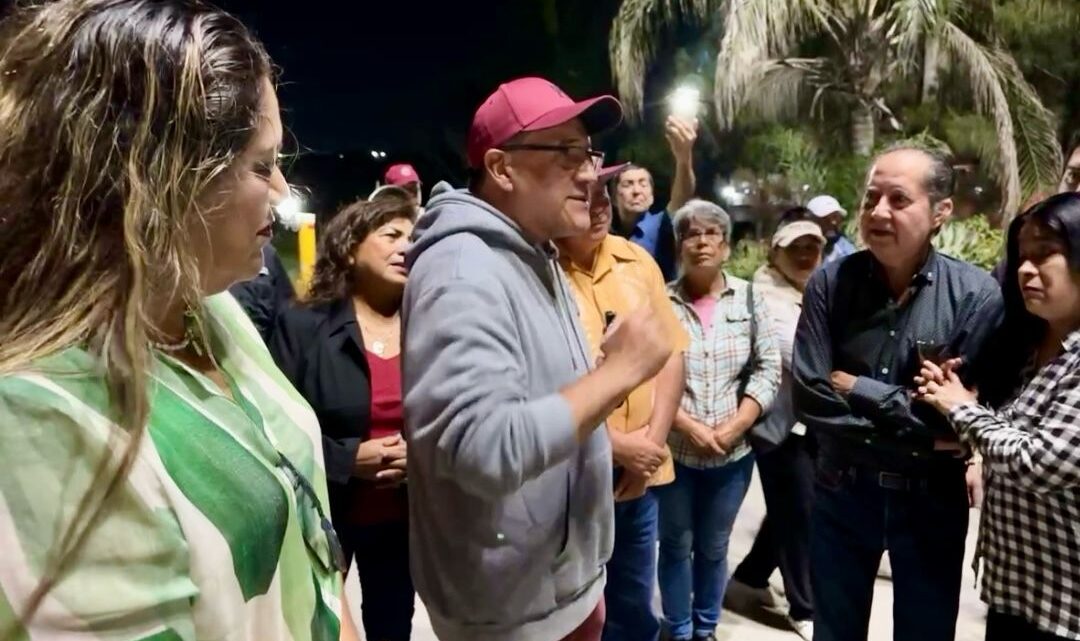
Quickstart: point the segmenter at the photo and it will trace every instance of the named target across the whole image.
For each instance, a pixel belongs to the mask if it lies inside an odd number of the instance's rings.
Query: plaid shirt
[[[719,294],[711,328],[706,331],[679,281],[669,284],[668,291],[677,315],[690,334],[690,346],[685,356],[686,388],[681,405],[682,409],[695,419],[714,427],[732,418],[737,413],[739,402],[740,374],[751,356],[750,311],[747,306],[747,282],[725,273],[726,289]],[[781,359],[767,307],[761,292],[755,289],[753,297],[753,312],[756,318],[756,338],[753,350],[757,357],[757,366],[751,372],[744,391],[766,411],[775,399],[781,376]],[[744,438],[729,456],[703,456],[682,433],[672,430],[668,442],[675,460],[686,466],[701,469],[720,467],[741,458],[750,452],[750,445]]]
[[[1034,374],[1014,399],[997,412],[972,403],[955,408],[949,417],[961,436],[982,451],[986,480],[986,489],[979,544],[985,572],[982,585],[982,598],[995,610],[1022,617],[1045,632],[1071,639],[1080,639],[1080,330],[1067,337],[1062,354]]]

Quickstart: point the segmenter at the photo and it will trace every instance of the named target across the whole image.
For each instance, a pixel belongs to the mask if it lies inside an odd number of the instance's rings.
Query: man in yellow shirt
[[[658,505],[649,487],[674,481],[674,470],[666,440],[684,389],[683,354],[690,340],[671,307],[659,267],[647,250],[623,238],[610,234],[612,208],[606,181],[617,173],[621,166],[603,170],[590,195],[591,228],[580,236],[559,240],[560,262],[574,291],[580,318],[595,359],[599,356],[602,342],[611,325],[647,304],[664,324],[672,341],[672,356],[658,375],[635,389],[605,421],[612,446],[615,471],[615,546],[607,568],[605,641],[656,641],[661,627],[651,607],[656,567]]]

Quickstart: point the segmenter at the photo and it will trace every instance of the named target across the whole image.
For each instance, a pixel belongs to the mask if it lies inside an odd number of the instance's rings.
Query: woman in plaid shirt
[[[705,201],[691,200],[675,214],[674,224],[681,262],[681,277],[668,286],[676,313],[692,339],[686,355],[686,391],[668,439],[675,465],[675,482],[655,489],[660,505],[658,574],[665,624],[671,639],[713,639],[728,578],[727,549],[733,522],[747,490],[754,462],[745,434],[774,399],[781,377],[781,358],[765,302],[759,292],[750,293],[749,284],[722,271],[729,254],[730,219],[721,207]]]
[[[990,605],[987,641],[1080,639],[1080,193],[1056,195],[1037,205],[1015,221],[1010,229],[1005,289],[1006,315],[1003,344],[1018,345],[1023,351],[1010,369],[1010,359],[995,361],[994,370],[1017,372],[1010,386],[1014,392],[996,411],[977,404],[975,392],[964,388],[948,362],[941,368],[927,361],[916,381],[923,399],[948,416],[961,438],[982,453],[987,479],[979,551],[986,564],[981,597]],[[994,400],[983,386],[982,399]]]

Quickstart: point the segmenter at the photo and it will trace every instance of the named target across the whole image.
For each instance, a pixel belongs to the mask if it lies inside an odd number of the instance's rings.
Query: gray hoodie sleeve
[[[493,499],[513,493],[525,483],[572,455],[578,446],[571,408],[558,392],[530,399],[519,339],[509,304],[496,281],[478,282],[458,277],[419,292],[408,304],[404,353],[406,430],[411,454],[434,468],[432,472],[481,497]]]

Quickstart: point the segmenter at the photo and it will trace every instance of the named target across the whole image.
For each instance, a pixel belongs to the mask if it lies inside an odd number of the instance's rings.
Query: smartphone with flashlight
[[[698,116],[700,108],[700,90],[694,87],[688,86],[679,86],[672,94],[669,99],[670,108],[671,114],[687,120],[694,120]]]

